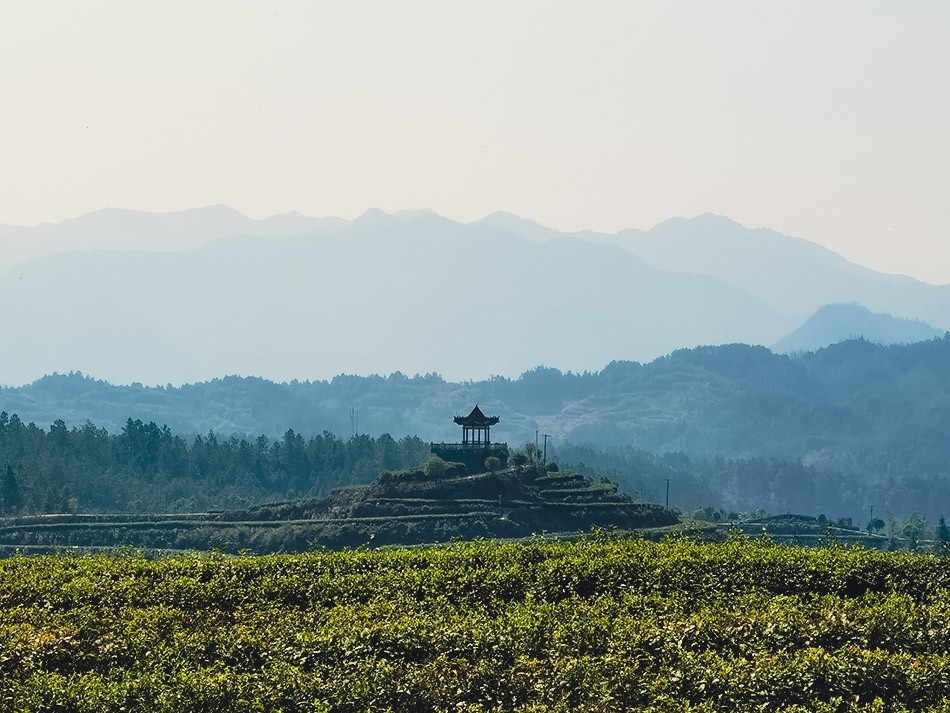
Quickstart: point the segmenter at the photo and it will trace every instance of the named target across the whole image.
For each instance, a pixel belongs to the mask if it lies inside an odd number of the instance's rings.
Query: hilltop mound
[[[442,463],[438,474],[431,467],[397,472],[383,471],[372,484],[337,487],[328,498],[300,499],[225,512],[159,515],[106,514],[92,515],[48,515],[5,519],[0,524],[0,550],[42,551],[62,547],[96,548],[126,546],[165,550],[205,550],[271,552],[374,545],[438,543],[456,539],[525,537],[538,533],[574,533],[598,527],[626,530],[662,527],[679,523],[674,511],[654,504],[638,503],[618,491],[618,484],[569,472],[547,472],[540,466],[528,465],[490,473],[467,474],[461,464]]]
[[[603,479],[598,481],[574,472],[546,472],[541,466],[527,465],[490,473],[467,474],[461,464],[449,464],[443,473],[435,475],[425,469],[382,473],[369,485],[338,488],[327,498],[298,500],[221,513],[220,521],[248,523],[284,522],[311,523],[315,541],[330,546],[356,545],[372,540],[374,544],[414,544],[480,537],[522,537],[541,532],[587,531],[594,527],[629,529],[667,526],[679,522],[673,511],[660,506],[632,501],[629,496],[619,493],[617,484]]]

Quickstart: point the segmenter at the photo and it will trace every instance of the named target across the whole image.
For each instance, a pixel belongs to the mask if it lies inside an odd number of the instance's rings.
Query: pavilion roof
[[[487,427],[497,424],[500,420],[498,416],[485,416],[477,404],[468,416],[455,416],[454,422],[459,425],[471,427]]]

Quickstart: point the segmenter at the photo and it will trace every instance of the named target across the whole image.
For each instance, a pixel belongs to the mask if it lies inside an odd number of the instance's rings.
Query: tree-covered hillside
[[[950,337],[903,346],[882,347],[859,339],[796,357],[774,354],[764,348],[736,345],[681,350],[647,364],[615,361],[599,372],[574,373],[539,367],[515,379],[496,377],[478,382],[447,382],[437,375],[339,376],[330,381],[275,383],[257,378],[230,377],[179,387],[115,386],[77,374],[47,377],[25,387],[0,389],[0,410],[19,414],[24,421],[47,425],[58,419],[79,427],[87,420],[116,433],[129,417],[168,425],[175,433],[232,435],[280,437],[289,427],[304,435],[324,433],[351,434],[351,409],[358,409],[358,431],[370,434],[416,434],[425,439],[455,439],[458,434],[451,416],[478,403],[503,417],[496,436],[517,445],[534,439],[536,430],[553,435],[555,442],[589,443],[606,447],[628,445],[657,453],[682,451],[693,456],[760,457],[796,457],[808,454],[813,461],[843,454],[883,448],[913,451],[916,461],[906,464],[916,471],[939,472],[950,452]]]
[[[0,510],[3,514],[113,511],[152,512],[244,507],[264,501],[300,496],[320,497],[336,486],[367,482],[384,469],[406,468],[421,463],[428,454],[428,445],[417,438],[403,438],[359,436],[343,441],[328,433],[305,438],[290,429],[279,439],[220,437],[213,433],[188,439],[172,433],[168,427],[129,419],[119,433],[112,434],[91,424],[70,428],[60,419],[47,430],[0,411]]]
[[[592,461],[631,492],[662,503],[667,477],[675,481],[671,503],[685,509],[712,503],[740,510],[767,509],[860,516],[869,505],[899,513],[922,511],[935,520],[950,498],[950,337],[908,345],[884,347],[858,339],[799,356],[776,355],[764,348],[739,345],[681,350],[649,363],[614,362],[599,372],[571,373],[540,367],[513,379],[497,378],[476,382],[447,382],[437,375],[339,376],[331,381],[275,383],[260,379],[232,377],[181,387],[114,386],[81,375],[51,376],[24,387],[0,390],[0,408],[44,429],[58,419],[84,433],[102,428],[118,435],[130,419],[165,424],[188,445],[198,435],[255,443],[260,433],[279,441],[290,428],[306,440],[317,434],[413,434],[423,441],[458,439],[452,416],[478,404],[503,418],[492,435],[516,447],[535,439],[536,432],[550,434],[549,450],[566,462]],[[378,469],[338,474],[328,485],[374,477]],[[254,490],[251,499],[302,487],[286,483]],[[203,497],[179,488],[169,499]],[[131,487],[125,501],[141,499]]]

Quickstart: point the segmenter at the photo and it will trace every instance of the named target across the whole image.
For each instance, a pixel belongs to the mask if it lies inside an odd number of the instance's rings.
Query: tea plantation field
[[[805,549],[736,538],[720,543],[593,538],[570,542],[498,543],[483,541],[428,548],[387,549],[262,556],[184,555],[150,560],[138,554],[19,556],[0,561],[0,711],[743,711],[750,710],[887,711],[950,710],[950,559],[833,547]]]

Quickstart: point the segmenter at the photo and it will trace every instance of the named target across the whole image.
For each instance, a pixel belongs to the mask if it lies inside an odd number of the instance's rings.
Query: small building
[[[454,422],[462,427],[462,443],[431,443],[431,452],[447,461],[463,463],[469,472],[482,472],[486,470],[485,462],[487,458],[493,456],[499,459],[499,468],[506,468],[509,454],[507,443],[491,443],[490,438],[490,428],[500,421],[499,416],[486,416],[476,404],[468,416],[454,416]]]

